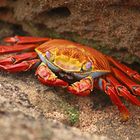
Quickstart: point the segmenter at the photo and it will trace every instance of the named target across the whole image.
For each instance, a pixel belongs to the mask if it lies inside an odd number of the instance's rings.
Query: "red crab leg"
[[[68,86],[67,90],[71,93],[82,96],[86,96],[90,94],[93,89],[93,79],[91,77],[87,77],[83,79],[78,82],[76,82],[70,86]]]
[[[37,53],[35,52],[29,52],[21,54],[8,57],[4,59],[0,60],[0,65],[8,65],[18,63],[16,62],[21,62],[22,60],[33,59],[37,57]]]
[[[52,86],[56,86],[67,87],[68,85],[68,83],[60,79],[58,79],[56,75],[43,63],[41,63],[41,64],[37,69],[36,74],[40,82],[44,84],[45,85]]]
[[[140,106],[140,102],[135,96],[130,93],[126,87],[120,84],[117,80],[117,79],[110,75],[107,75],[106,78],[107,81],[114,86],[119,96],[123,96],[124,98],[128,100],[133,104],[139,106]]]
[[[109,94],[109,96],[111,100],[118,108],[121,113],[122,116],[124,121],[128,120],[129,116],[129,112],[127,108],[125,106],[121,101],[118,96],[115,89],[110,83],[106,82],[107,81],[103,79],[99,79],[99,88],[104,91],[108,96]]]
[[[118,79],[128,87],[133,93],[133,94],[138,95],[140,95],[140,85],[138,84],[137,84],[131,80],[122,72],[116,68],[111,67],[113,68],[112,69],[114,73],[117,78]]]
[[[50,40],[50,38],[36,37],[31,37],[19,36],[15,36],[13,37],[8,37],[4,39],[5,42],[12,43],[22,44],[27,43],[40,43],[45,42],[49,40]]]
[[[9,72],[14,73],[24,71],[26,71],[30,69],[38,63],[41,61],[38,59],[32,59],[34,60],[23,61],[23,62],[11,65],[7,65],[3,66],[5,65],[0,65],[0,69],[2,69]]]
[[[108,56],[107,55],[108,60],[112,63],[118,68],[125,73],[130,77],[133,79],[138,80],[136,81],[140,81],[140,74],[137,72],[131,69],[125,65],[120,63],[116,60]]]
[[[19,52],[25,50],[33,50],[39,45],[35,44],[29,44],[27,45],[20,45],[8,46],[0,45],[0,54],[8,53]]]

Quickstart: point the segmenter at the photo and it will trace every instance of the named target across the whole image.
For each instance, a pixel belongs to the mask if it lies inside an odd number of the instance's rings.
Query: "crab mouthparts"
[[[60,77],[66,80],[74,81],[73,80],[75,79],[71,73],[60,72],[59,75]]]

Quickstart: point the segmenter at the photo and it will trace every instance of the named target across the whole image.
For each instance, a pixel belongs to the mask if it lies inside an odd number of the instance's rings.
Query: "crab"
[[[0,45],[0,54],[11,53],[19,53],[6,58],[0,60],[0,70],[4,70],[12,73],[19,72],[27,71],[31,69],[36,69],[35,74],[40,82],[45,85],[50,86],[59,86],[67,89],[67,91],[73,94],[81,96],[87,96],[92,92],[94,88],[104,91],[110,98],[113,103],[117,106],[122,116],[123,120],[128,120],[130,114],[128,110],[119,97],[122,97],[130,102],[135,105],[140,106],[140,100],[136,97],[140,95],[140,84],[138,84],[140,81],[140,74],[121,63],[115,59],[109,56],[105,55],[98,51],[90,47],[73,42],[67,40],[59,39],[53,39],[44,37],[36,37],[16,36],[13,37],[8,37],[3,40],[8,44],[4,45]]]

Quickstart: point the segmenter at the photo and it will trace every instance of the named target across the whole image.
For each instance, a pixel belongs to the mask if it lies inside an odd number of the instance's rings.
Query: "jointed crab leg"
[[[7,65],[3,66],[5,65],[0,65],[0,69],[3,69],[4,70],[12,73],[17,72],[26,71],[30,69],[37,64],[41,62],[40,61],[39,59],[32,59],[34,60],[29,60],[18,63],[17,64]]]
[[[118,79],[126,85],[133,93],[133,94],[138,95],[140,95],[140,85],[138,84],[137,84],[131,80],[122,72],[116,68],[111,67],[113,68],[112,69],[114,73],[117,78]]]
[[[1,59],[0,61],[0,65],[5,65],[14,64],[20,62],[24,60],[37,58],[37,53],[35,52],[29,52],[21,54],[20,54],[8,57],[9,58]]]
[[[62,80],[57,78],[57,76],[47,67],[48,66],[43,63],[41,63],[41,65],[37,68],[36,72],[37,78],[38,76],[39,81],[45,85],[54,86],[58,86],[67,87],[68,85],[68,83]]]
[[[113,85],[117,92],[119,96],[121,96],[128,100],[133,104],[139,106],[140,106],[140,102],[135,96],[130,93],[126,87],[120,84],[117,80],[118,79],[115,79],[112,75],[108,75],[107,74],[106,79],[109,83]]]
[[[20,45],[8,46],[0,45],[0,54],[9,53],[15,52],[19,52],[25,50],[33,50],[39,45],[35,44],[28,44],[24,45]]]
[[[36,37],[29,37],[19,36],[15,36],[13,37],[8,37],[4,39],[5,42],[12,43],[22,44],[27,43],[40,43],[45,42],[49,40],[50,40],[50,38]]]
[[[114,87],[109,83],[105,80],[100,78],[99,81],[99,88],[104,91],[107,95],[109,95],[110,98],[113,103],[117,106],[121,113],[123,117],[123,119],[124,121],[128,119],[129,115],[129,111],[128,110],[125,106],[121,101],[116,93],[116,91]]]
[[[125,65],[124,65],[120,63],[114,59],[108,56],[106,56],[108,60],[112,63],[118,68],[126,74],[133,79],[138,80],[136,81],[140,81],[140,74],[137,72],[131,69]]]

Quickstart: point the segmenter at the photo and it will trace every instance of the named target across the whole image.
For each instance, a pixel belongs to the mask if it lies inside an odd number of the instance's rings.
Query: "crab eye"
[[[90,62],[87,62],[83,65],[82,70],[86,71],[91,69],[92,67],[92,62],[88,61]]]
[[[51,55],[49,51],[47,51],[46,54],[47,59],[50,59]]]
[[[54,59],[54,55],[49,51],[47,51],[46,54],[46,58],[51,61],[55,60]]]

